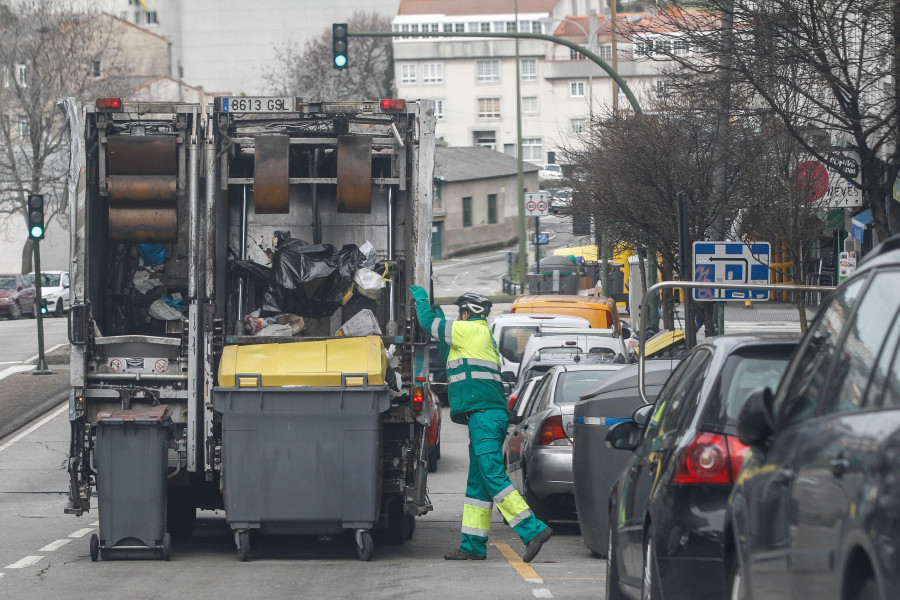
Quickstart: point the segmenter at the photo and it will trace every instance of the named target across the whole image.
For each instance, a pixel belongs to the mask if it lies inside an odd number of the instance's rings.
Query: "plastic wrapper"
[[[374,246],[367,240],[363,245],[359,247],[360,252],[364,255],[365,259],[361,267],[372,270],[374,268],[377,256]]]
[[[348,320],[343,325],[335,334],[336,336],[353,337],[362,337],[372,335],[381,335],[382,333],[377,320],[371,310],[363,309]]]
[[[329,317],[339,308],[353,286],[353,277],[357,269],[363,264],[365,257],[355,245],[346,245],[339,250],[328,244],[310,244],[298,239],[287,239],[280,243],[275,253],[269,278],[265,289],[261,316],[271,316],[283,313],[291,313],[307,318]]]
[[[386,281],[373,270],[366,268],[359,268],[354,275],[354,282],[357,290],[364,295],[369,298],[376,300],[380,297],[382,289],[386,286]]]
[[[181,319],[182,315],[182,311],[178,308],[174,306],[164,297],[154,301],[149,308],[149,315],[155,319],[168,321]]]
[[[165,262],[166,255],[165,250],[165,244],[137,244],[136,246],[140,259],[141,265],[147,267],[152,267],[160,265]]]
[[[292,326],[289,324],[279,325],[281,324],[271,324],[265,326],[254,334],[255,336],[278,337],[291,337],[293,334]]]
[[[133,278],[133,285],[135,290],[142,294],[146,294],[151,290],[161,285],[161,280],[157,278],[151,278],[151,273],[146,270],[137,270]]]

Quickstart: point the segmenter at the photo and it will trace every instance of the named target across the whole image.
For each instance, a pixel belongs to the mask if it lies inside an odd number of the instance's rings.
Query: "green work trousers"
[[[524,499],[512,484],[505,471],[502,456],[502,443],[505,436],[508,422],[507,411],[502,409],[487,409],[471,414],[468,422],[469,434],[469,454],[470,460],[465,501],[462,522],[462,540],[459,550],[472,555],[486,556],[486,544],[490,529],[492,511],[494,502],[525,545],[546,528],[545,524],[534,516]]]

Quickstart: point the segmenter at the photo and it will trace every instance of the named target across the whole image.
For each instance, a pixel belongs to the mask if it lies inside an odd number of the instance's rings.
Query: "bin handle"
[[[341,373],[341,382],[342,388],[347,388],[347,378],[362,378],[362,388],[369,388],[368,375],[365,373]]]
[[[240,388],[241,386],[241,378],[252,378],[256,379],[256,387],[259,388],[263,386],[261,381],[262,375],[259,373],[235,373],[235,386],[233,387]]]

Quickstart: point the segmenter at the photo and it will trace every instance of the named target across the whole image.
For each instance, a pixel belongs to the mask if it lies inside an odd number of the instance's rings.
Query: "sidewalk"
[[[15,365],[13,369],[0,369],[0,373],[11,372],[0,381],[0,440],[42,415],[52,408],[67,401],[69,393],[69,346],[63,346],[45,357],[52,374],[46,375],[33,375],[34,364],[22,364],[29,369],[15,372],[21,366]]]

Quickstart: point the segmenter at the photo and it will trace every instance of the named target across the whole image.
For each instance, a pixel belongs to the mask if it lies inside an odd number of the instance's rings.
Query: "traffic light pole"
[[[36,291],[35,302],[32,309],[37,318],[38,348],[38,360],[33,375],[45,375],[54,373],[48,367],[45,357],[44,352],[43,317],[42,310],[43,302],[41,282],[42,278],[40,260],[40,239],[34,239],[35,284]]]

